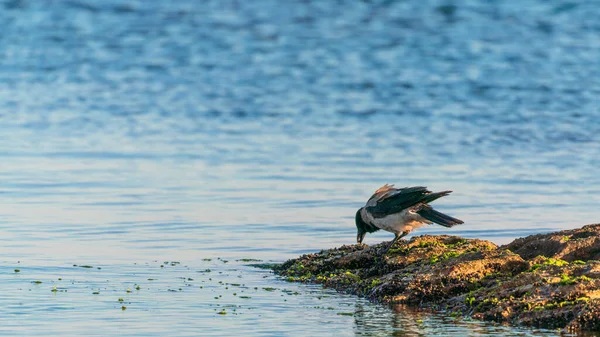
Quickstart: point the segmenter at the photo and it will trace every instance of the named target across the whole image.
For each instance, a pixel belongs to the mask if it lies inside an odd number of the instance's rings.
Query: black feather
[[[427,205],[423,205],[423,206],[417,213],[422,217],[437,224],[447,227],[452,227],[455,225],[464,223],[462,220],[455,218],[434,210],[431,206]]]
[[[359,233],[370,233],[375,232],[379,230],[379,228],[365,222],[362,218],[360,214],[361,209],[359,209],[356,213],[355,218],[355,222],[357,229]]]
[[[446,196],[453,192],[451,191],[441,191],[443,192],[439,192],[431,193],[427,195],[423,198],[421,202],[426,204],[445,196]]]
[[[367,207],[367,209],[374,217],[379,218],[392,214],[400,212],[405,209],[423,202],[424,198],[425,198],[432,193],[424,187],[413,187],[409,188],[399,189],[393,193],[379,201],[376,205]],[[439,195],[434,200],[440,197]]]

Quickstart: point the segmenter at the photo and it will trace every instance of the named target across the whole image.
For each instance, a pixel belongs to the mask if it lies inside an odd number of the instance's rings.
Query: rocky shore
[[[315,283],[347,293],[359,295],[378,302],[404,304],[441,310],[452,316],[464,316],[507,324],[573,331],[600,331],[600,223],[572,230],[528,236],[499,247],[489,241],[444,235],[439,236],[423,235],[399,242],[385,257],[381,255],[388,242],[372,246],[362,245],[349,245],[302,256],[276,266],[274,271],[289,281]]]

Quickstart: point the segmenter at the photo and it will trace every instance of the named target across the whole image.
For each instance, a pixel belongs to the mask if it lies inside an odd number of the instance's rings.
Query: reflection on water
[[[0,0],[0,185],[1,287],[10,296],[0,299],[1,315],[12,319],[0,328],[1,333],[54,334],[228,335],[231,327],[255,335],[328,335],[427,334],[472,335],[532,333],[418,313],[393,313],[386,308],[311,286],[285,284],[268,273],[233,262],[248,258],[279,262],[300,254],[355,242],[353,213],[383,183],[427,186],[434,190],[453,189],[454,194],[437,202],[437,208],[463,219],[465,224],[454,228],[428,227],[416,233],[455,234],[505,243],[520,236],[598,222],[600,147],[600,86],[598,6],[542,0],[516,6],[507,2],[366,1],[326,2],[294,1],[140,1],[44,1]],[[227,303],[214,299],[227,283],[251,283],[259,289],[247,299],[229,297]],[[134,292],[125,312],[116,301],[128,287],[144,284],[146,291]],[[391,239],[389,232],[368,236],[367,244]],[[160,268],[164,261],[179,261],[189,269]],[[258,290],[265,288],[291,289],[300,295]],[[179,277],[202,279],[208,286],[183,282]],[[214,316],[228,304],[239,313]],[[72,264],[98,266],[103,269],[85,270]],[[215,277],[197,272],[208,268]],[[54,285],[68,292],[51,292]]]
[[[469,336],[559,336],[558,332],[549,330],[521,329],[492,324],[488,324],[477,321],[452,318],[445,314],[439,314],[407,307],[402,305],[394,306],[392,312],[387,308],[370,305],[366,306],[362,303],[357,303],[355,307],[354,322],[356,335],[363,336]]]

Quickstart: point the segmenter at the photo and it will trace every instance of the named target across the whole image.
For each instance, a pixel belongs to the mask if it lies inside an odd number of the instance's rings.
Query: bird
[[[395,237],[383,253],[384,256],[397,241],[407,235],[414,229],[433,223],[446,227],[452,227],[458,224],[463,224],[463,221],[434,210],[429,203],[439,198],[449,195],[452,191],[444,191],[433,193],[423,186],[396,188],[392,185],[386,184],[375,191],[364,206],[358,209],[355,216],[355,222],[357,229],[357,243],[361,245],[367,233],[375,232],[381,229],[390,232],[394,233]]]

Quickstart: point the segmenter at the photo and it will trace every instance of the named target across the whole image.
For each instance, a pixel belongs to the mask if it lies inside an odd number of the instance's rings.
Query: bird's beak
[[[357,243],[361,244],[363,240],[366,235],[366,232],[360,233],[362,232],[358,232],[357,235]]]

